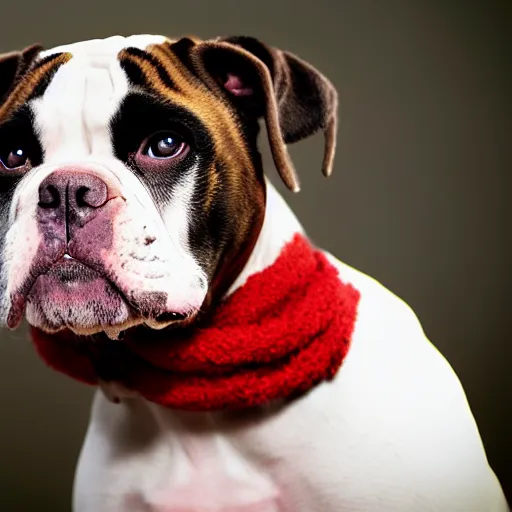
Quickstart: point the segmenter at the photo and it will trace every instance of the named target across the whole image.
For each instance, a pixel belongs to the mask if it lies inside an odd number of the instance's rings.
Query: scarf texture
[[[98,384],[98,379],[119,381],[152,402],[175,409],[204,411],[234,409],[263,405],[277,399],[291,399],[307,392],[322,381],[331,380],[337,373],[348,351],[355,322],[360,294],[355,288],[340,281],[337,271],[321,251],[314,249],[306,238],[297,234],[283,249],[274,264],[248,278],[247,282],[221,303],[206,324],[188,329],[168,329],[161,331],[139,330],[127,331],[125,339],[117,341],[80,337],[67,330],[50,335],[32,327],[31,335],[39,355],[50,367],[75,379],[93,385]]]

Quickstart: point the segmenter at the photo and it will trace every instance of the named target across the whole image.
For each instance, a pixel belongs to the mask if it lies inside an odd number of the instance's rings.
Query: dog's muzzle
[[[26,308],[29,323],[50,333],[68,328],[81,335],[104,331],[115,337],[123,330],[142,323],[158,329],[179,321],[184,321],[199,309],[205,294],[205,279],[199,279],[198,269],[181,254],[173,255],[168,233],[161,229],[136,197],[125,197],[121,186],[115,183],[115,177],[82,168],[65,168],[55,170],[42,179],[31,201],[37,200],[37,205],[27,205],[27,195],[22,202],[21,222],[29,233],[24,239],[15,234],[13,245],[33,246],[32,257],[18,275],[13,275],[8,325],[16,328]]]

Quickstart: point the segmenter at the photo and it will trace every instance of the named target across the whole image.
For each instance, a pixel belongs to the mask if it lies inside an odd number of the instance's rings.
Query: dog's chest
[[[279,506],[280,492],[269,474],[263,474],[256,468],[224,438],[210,433],[185,433],[181,432],[168,440],[168,447],[172,452],[172,464],[167,471],[159,472],[153,481],[147,481],[149,487],[125,494],[123,510],[147,510],[153,512],[201,512],[205,511],[228,512],[278,512],[282,510]]]
[[[82,454],[77,477],[79,484],[75,498],[76,510],[92,510],[136,512],[282,512],[290,510],[285,503],[282,483],[274,462],[260,459],[261,447],[247,446],[245,438],[246,428],[237,429],[241,434],[225,429],[207,414],[168,414],[161,408],[135,401],[130,404],[123,403],[113,415],[112,405],[106,403],[102,396],[97,396],[95,410],[100,417],[109,409],[109,418],[99,418],[91,425]]]

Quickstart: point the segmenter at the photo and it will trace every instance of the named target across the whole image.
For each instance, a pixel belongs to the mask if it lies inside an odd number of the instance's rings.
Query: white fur
[[[432,510],[443,512],[504,512],[508,510],[499,484],[488,464],[479,434],[460,383],[450,366],[427,339],[416,316],[406,304],[374,280],[329,256],[339,270],[341,280],[352,283],[362,294],[351,350],[334,382],[322,384],[306,396],[285,407],[267,407],[249,418],[221,413],[186,413],[169,410],[139,398],[125,397],[120,405],[111,404],[99,390],[94,401],[92,416],[76,474],[74,501],[75,512],[140,512],[258,511],[265,512],[406,512]],[[274,189],[270,186],[264,228],[240,283],[250,274],[273,263],[283,245],[301,226]]]
[[[184,177],[182,177],[174,188],[170,205],[163,214],[163,222],[171,240],[175,245],[175,250],[178,252],[187,245],[187,239],[189,232],[189,228],[194,212],[193,196],[197,177],[198,164],[195,164],[187,173]]]

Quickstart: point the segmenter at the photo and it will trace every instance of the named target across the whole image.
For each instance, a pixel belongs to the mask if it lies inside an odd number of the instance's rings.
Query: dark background
[[[322,142],[318,136],[291,149],[303,186],[300,195],[284,194],[315,241],[346,262],[375,277],[410,304],[417,313],[429,337],[451,363],[463,383],[487,450],[488,458],[512,501],[512,419],[510,283],[511,172],[511,4],[486,1],[349,1],[335,0],[293,1],[149,1],[116,3],[109,1],[2,1],[0,9],[0,51],[13,50],[38,41],[49,47],[66,42],[118,34],[157,33],[172,36],[195,34],[202,37],[239,34],[254,35],[273,45],[294,52],[324,72],[334,83],[340,94],[340,122],[339,147],[333,179],[326,181],[320,174]],[[0,350],[0,511],[68,511],[74,467],[87,423],[91,390],[45,368],[35,355],[24,330],[1,334]],[[277,182],[266,151],[270,177]]]

